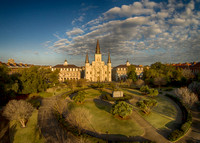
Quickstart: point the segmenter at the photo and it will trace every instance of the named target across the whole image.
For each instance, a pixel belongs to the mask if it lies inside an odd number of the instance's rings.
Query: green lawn
[[[85,90],[86,94],[86,98],[88,99],[91,98],[99,97],[101,94],[99,90],[95,89],[91,89],[93,88]]]
[[[170,99],[164,96],[159,95],[155,98],[152,98],[158,101],[156,102],[158,102],[157,106],[152,109],[152,113],[148,115],[146,115],[142,114],[145,120],[146,120],[153,126],[158,129],[168,128],[172,128],[174,126],[173,122],[176,118],[177,114],[177,110],[174,105]],[[123,88],[124,93],[129,94],[133,96],[138,98],[138,99],[134,99],[134,98],[129,102],[133,103],[135,103],[138,101],[136,100],[148,99],[152,99],[144,95],[143,96],[139,90]],[[132,101],[133,99],[133,102]]]
[[[105,133],[108,131],[109,134],[117,134],[129,136],[135,136],[139,135],[139,136],[143,134],[143,130],[134,120],[134,119],[125,120],[121,120],[117,119],[111,114],[110,113],[111,108],[111,104],[104,104],[98,99],[93,99],[101,95],[101,93],[99,90],[95,89],[87,89],[89,90],[85,90],[87,94],[86,95],[86,100],[84,104],[80,105],[77,105],[73,103],[71,103],[72,107],[71,109],[75,107],[80,106],[89,110],[92,115],[91,127],[95,129],[97,132],[101,133]],[[140,112],[144,119],[157,129],[168,129],[172,128],[175,124],[174,122],[176,118],[177,114],[177,110],[171,100],[164,96],[160,95],[156,96],[158,97],[152,98],[154,99],[158,102],[157,106],[153,108],[151,113],[148,115],[144,115],[144,114]],[[134,105],[134,109],[139,111],[139,110],[135,105],[135,104],[138,100],[147,99],[151,99],[151,98],[141,94],[140,90],[130,89],[124,88],[123,90],[125,94],[127,94],[131,95],[136,98],[131,99],[130,102]],[[110,92],[110,89],[106,89],[105,88],[106,92]]]
[[[32,115],[27,123],[26,127],[25,128],[21,128],[20,124],[18,122],[14,121],[10,122],[10,138],[11,142],[16,143],[45,143],[45,140],[43,136],[42,136],[40,131],[37,125],[37,121],[38,111],[36,110],[35,109]]]
[[[87,101],[83,104],[81,105],[77,105],[73,103],[71,103],[71,109],[80,106],[84,108],[88,109],[92,116],[90,127],[93,132],[95,128],[96,133],[97,132],[103,134],[107,133],[106,132],[110,134],[116,134],[126,136],[139,136],[143,134],[144,132],[140,126],[131,118],[127,120],[121,120],[116,118],[110,113],[109,112],[111,108],[111,106],[107,105],[102,105],[101,101],[97,100],[91,101]]]

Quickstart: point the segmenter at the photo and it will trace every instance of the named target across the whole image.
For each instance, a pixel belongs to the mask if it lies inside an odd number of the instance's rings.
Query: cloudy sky
[[[75,0],[73,1],[61,0],[0,0],[0,61],[6,62],[10,58],[14,58],[16,62],[20,62],[34,64],[51,65],[62,64],[66,58],[70,64],[74,64],[79,66],[84,65],[85,55],[88,51],[90,63],[94,58],[96,44],[96,40],[99,39],[103,60],[107,62],[107,55],[110,50],[112,65],[114,66],[125,63],[127,59],[134,64],[149,65],[157,61],[169,63],[200,61],[200,0],[170,0],[166,1],[152,0],[143,0],[139,1],[131,0]]]

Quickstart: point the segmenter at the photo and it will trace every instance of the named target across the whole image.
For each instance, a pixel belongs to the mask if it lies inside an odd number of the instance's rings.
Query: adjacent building
[[[127,60],[125,65],[119,65],[113,68],[112,73],[113,76],[112,77],[114,81],[121,81],[121,80],[125,81],[127,78],[128,67],[131,65],[128,60]],[[139,77],[137,78],[141,78],[143,75],[143,66],[141,65],[134,65],[136,69],[136,75]]]
[[[60,82],[64,82],[66,80],[79,80],[81,77],[81,68],[77,66],[72,64],[68,64],[67,60],[65,60],[64,64],[57,65],[53,67],[52,66],[52,71],[58,70],[60,71],[59,74],[59,80]]]

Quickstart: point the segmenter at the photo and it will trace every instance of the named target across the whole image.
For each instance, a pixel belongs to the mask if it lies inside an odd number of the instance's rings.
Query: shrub
[[[114,115],[118,115],[119,117],[124,118],[131,114],[133,109],[133,106],[129,104],[124,101],[121,101],[117,102],[117,103],[113,105],[111,113]]]
[[[149,114],[151,110],[153,107],[157,106],[157,101],[153,100],[143,100],[138,102],[137,101],[136,106],[140,108],[142,112],[146,113],[144,114]]]
[[[20,122],[22,126],[23,127],[27,126],[25,124],[26,122],[32,114],[32,113],[34,109],[31,104],[23,100],[18,100],[20,101],[14,100],[10,100],[12,101],[9,101],[5,108],[3,112],[3,117],[4,115],[7,119],[12,120],[16,120]]]
[[[177,129],[177,130],[174,131],[170,134],[169,139],[171,141],[175,141],[181,137],[182,135],[183,137],[184,132]]]
[[[149,89],[148,92],[149,92],[148,95],[154,97],[152,96],[157,96],[159,93],[157,89]]]
[[[83,91],[79,91],[77,95],[73,96],[72,101],[73,99],[75,103],[83,103],[85,99],[85,92]]]
[[[144,84],[144,81],[140,79],[138,79],[135,83],[135,84],[137,88],[141,88]]]
[[[185,133],[189,130],[191,126],[191,122],[187,122],[185,123],[181,126],[181,130]]]
[[[146,94],[149,92],[149,88],[146,84],[146,86],[142,86],[140,89],[140,91]]]

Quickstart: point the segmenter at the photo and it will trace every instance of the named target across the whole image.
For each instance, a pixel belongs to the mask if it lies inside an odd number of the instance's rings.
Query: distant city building
[[[99,41],[97,40],[96,50],[95,57],[95,61],[92,61],[92,64],[89,63],[88,53],[86,54],[85,65],[85,78],[87,81],[96,82],[112,81],[111,76],[111,62],[110,53],[108,53],[108,59],[107,64],[106,66],[104,61],[102,61],[102,54],[101,56]]]
[[[14,59],[8,59],[8,62],[6,63],[0,62],[0,66],[4,65],[8,67],[10,70],[9,74],[11,74],[19,72],[20,69],[27,68],[31,67],[33,65],[20,63],[15,63]]]
[[[194,74],[196,74],[200,72],[200,62],[194,62],[190,63],[184,63],[172,64],[170,65],[177,67],[175,68],[187,69],[191,70]]]
[[[60,82],[64,82],[66,80],[79,80],[81,77],[81,68],[76,66],[77,65],[69,64],[68,63],[66,59],[64,63],[65,64],[59,65],[55,65],[57,66],[52,67],[52,71],[54,71],[58,69],[60,71],[59,74],[59,80]]]
[[[113,68],[112,73],[113,76],[112,77],[114,81],[121,81],[121,80],[125,81],[127,78],[128,67],[131,65],[127,59],[127,61],[125,65],[119,65]],[[136,75],[139,77],[137,78],[141,78],[143,75],[143,66],[141,65],[134,65],[136,69]]]

